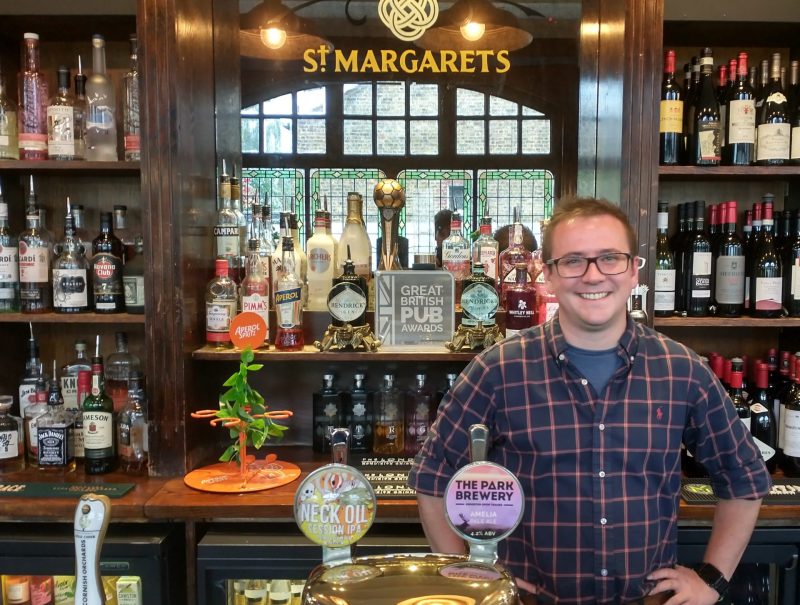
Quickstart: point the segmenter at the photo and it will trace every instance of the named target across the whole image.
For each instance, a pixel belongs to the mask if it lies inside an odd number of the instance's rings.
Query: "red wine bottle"
[[[727,144],[723,150],[723,163],[727,165],[749,165],[754,163],[756,122],[755,93],[748,80],[748,54],[743,52],[739,54],[737,65],[737,76],[734,86],[729,90],[727,99],[726,140]]]
[[[780,53],[773,53],[770,65],[770,78],[762,96],[763,102],[758,115],[758,126],[757,133],[758,141],[756,163],[760,165],[783,165],[789,162],[790,154],[790,137],[791,129],[789,111],[789,103],[782,85],[780,75]]]
[[[794,165],[800,165],[800,63],[797,59],[791,62],[789,96],[788,94],[789,101],[791,124],[792,128],[791,137],[790,163]]]
[[[692,57],[690,77],[685,87],[683,137],[683,164],[692,164],[692,151],[694,132],[694,122],[695,102],[699,86],[700,70],[700,63],[698,57]]]
[[[784,305],[790,317],[800,317],[800,214],[795,210],[792,214],[790,236],[783,246],[784,279],[783,283]]]
[[[774,396],[768,385],[768,366],[764,363],[756,363],[755,387],[749,394],[749,403],[751,415],[751,432],[760,450],[770,472],[774,472],[777,460],[777,430],[776,423],[773,413]]]
[[[713,54],[710,48],[705,48],[702,52],[700,81],[695,99],[693,125],[692,164],[700,166],[714,166],[719,165],[721,157],[721,124],[719,103],[717,99],[713,78]]]
[[[782,313],[782,262],[775,248],[773,234],[773,201],[763,201],[762,206],[762,227],[756,240],[752,260],[752,270],[750,282],[750,312],[753,317],[770,318],[780,317]]]
[[[737,357],[731,359],[731,367],[729,387],[729,393],[738,417],[748,431],[751,431],[751,415],[750,408],[745,399],[742,390],[742,386],[744,362],[742,358]]]
[[[781,465],[785,475],[791,477],[800,477],[800,368],[796,364],[794,381],[794,388],[789,391],[785,403],[782,407],[782,412],[780,423],[779,443],[782,447],[783,455],[781,459]],[[800,366],[800,358],[796,362]]]
[[[716,312],[718,316],[729,317],[740,317],[744,310],[745,270],[745,260],[744,243],[736,231],[737,201],[729,201],[722,204],[723,210],[723,231],[715,249],[715,282],[714,299],[716,303]]]
[[[680,151],[683,129],[684,93],[675,76],[675,50],[668,50],[665,54],[664,73],[661,88],[659,139],[659,160],[661,165],[674,165],[680,163]]]
[[[694,230],[687,238],[683,251],[684,284],[685,310],[689,316],[708,316],[712,289],[712,254],[710,242],[705,232],[704,223],[705,201],[693,201],[694,211]]]

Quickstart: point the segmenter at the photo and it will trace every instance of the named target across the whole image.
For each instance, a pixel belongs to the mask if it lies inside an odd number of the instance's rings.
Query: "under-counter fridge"
[[[172,605],[185,603],[186,576],[185,543],[181,527],[147,523],[135,524],[117,524],[111,523],[102,546],[100,566],[107,605]],[[2,580],[2,601],[4,605],[23,603],[46,605],[74,605],[75,548],[72,523],[0,523],[0,576]]]

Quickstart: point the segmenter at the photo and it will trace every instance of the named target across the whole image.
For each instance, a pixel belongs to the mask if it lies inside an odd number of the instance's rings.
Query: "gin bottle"
[[[93,73],[88,79],[86,87],[87,105],[86,134],[86,159],[90,161],[117,161],[117,133],[115,109],[116,105],[113,84],[106,72],[105,39],[100,35],[93,35],[92,42]]]
[[[54,359],[53,364],[53,378],[50,383],[46,412],[38,418],[37,424],[38,454],[38,465],[41,470],[60,471],[74,471],[76,467],[74,448],[74,425],[73,414],[64,409],[64,402],[56,372],[56,363]]]
[[[356,275],[354,265],[350,257],[350,247],[347,247],[348,256],[345,262],[343,274],[333,280],[333,285],[328,294],[327,307],[331,317],[331,321],[334,326],[341,327],[348,323],[355,327],[366,325],[366,311],[368,303],[368,287],[366,281],[362,276]]]
[[[40,70],[39,35],[34,33],[24,33],[23,38],[23,64],[18,86],[19,100],[18,132],[19,158],[23,160],[44,160],[48,159],[47,146],[47,120],[46,111],[49,95],[47,82]]]
[[[485,216],[481,219],[480,228],[480,235],[473,245],[473,254],[472,258],[473,264],[478,263],[483,264],[485,275],[493,280],[497,283],[498,271],[499,244],[492,234],[492,230],[491,217]]]
[[[144,378],[142,372],[135,371],[130,374],[127,402],[120,412],[117,427],[117,438],[120,462],[120,470],[128,474],[141,475],[147,473],[148,459],[148,438],[147,405],[143,382]]]
[[[426,383],[427,378],[425,374],[416,374],[416,387],[407,394],[405,416],[406,421],[405,454],[412,457],[419,451],[427,436],[429,428],[433,421],[433,394]]]
[[[0,68],[0,159],[19,159],[18,126],[18,116],[16,103],[7,95],[4,76]]]
[[[366,389],[365,382],[365,374],[357,372],[354,376],[354,381],[351,391],[345,395],[345,417],[344,421],[350,432],[350,451],[361,453],[371,452],[373,448],[373,394]]]
[[[20,307],[19,294],[19,259],[17,238],[12,235],[8,220],[8,205],[2,201],[2,191],[0,187],[0,312],[18,312]]]
[[[393,374],[384,374],[383,385],[377,395],[377,400],[375,409],[374,432],[374,441],[373,450],[375,454],[390,455],[394,456],[404,454],[404,409],[402,393],[395,385],[395,378]]]
[[[50,272],[51,242],[42,228],[40,215],[38,207],[29,205],[26,211],[26,230],[20,234],[19,245],[19,269],[21,309],[23,313],[44,313],[52,310],[52,298]]]
[[[58,245],[59,251],[53,263],[53,302],[54,310],[59,313],[79,313],[88,311],[90,300],[88,292],[89,288],[89,264],[84,255],[82,248],[75,238],[74,219],[70,209],[69,197],[67,200],[67,212],[65,218],[65,233],[64,240]]]
[[[532,253],[524,247],[524,233],[523,224],[519,221],[518,209],[514,208],[514,221],[509,227],[509,246],[500,253],[499,267],[500,283],[498,284],[500,293],[500,302],[502,306],[506,307],[506,297],[508,290],[516,281],[515,265],[518,263],[524,263],[526,267],[530,267],[532,263]],[[529,275],[528,279],[532,281],[529,270]]]
[[[471,256],[470,251],[470,243],[462,234],[462,224],[461,215],[457,212],[452,212],[450,235],[442,242],[442,265],[445,270],[452,274],[455,282],[455,289],[456,311],[461,310],[461,294],[463,286],[463,281],[469,277]]]
[[[76,152],[75,123],[75,100],[71,93],[69,69],[65,66],[59,66],[57,73],[58,86],[56,95],[50,99],[46,110],[47,122],[47,139],[49,160],[73,160],[78,159]]]
[[[499,302],[494,280],[484,274],[484,266],[480,263],[476,263],[470,276],[464,280],[461,298],[462,317],[461,324],[470,327],[476,327],[479,323],[486,327],[495,325],[495,318]]]
[[[509,337],[523,330],[536,324],[536,291],[533,283],[528,280],[527,267],[526,263],[517,263],[515,267],[515,283],[507,290],[506,299],[506,327],[505,336]]]
[[[11,413],[13,405],[13,396],[0,395],[0,474],[22,470],[25,465],[24,442],[24,434],[22,420]]]
[[[318,453],[329,453],[331,449],[331,434],[335,428],[342,427],[343,419],[342,401],[341,394],[334,388],[334,374],[326,373],[323,377],[321,390],[313,394],[313,438],[312,442],[313,450]]]
[[[138,50],[137,38],[136,34],[130,34],[130,67],[124,76],[123,81],[124,94],[123,119],[124,151],[124,161],[140,161],[140,116],[139,93]]]

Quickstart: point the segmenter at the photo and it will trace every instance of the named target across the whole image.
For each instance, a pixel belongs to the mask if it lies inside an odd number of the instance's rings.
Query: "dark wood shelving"
[[[375,352],[355,351],[336,351],[320,352],[311,345],[306,345],[303,350],[294,352],[278,351],[274,349],[255,351],[255,359],[264,362],[302,361],[307,362],[355,361],[362,362],[373,360],[378,362],[385,361],[408,361],[412,362],[427,361],[437,362],[448,361],[470,361],[475,355],[477,351],[450,352],[443,347],[439,350],[408,348],[379,349]],[[216,361],[238,361],[241,353],[236,349],[218,350],[211,347],[203,347],[193,352],[192,357],[197,360]]]
[[[140,161],[118,161],[114,162],[84,161],[79,160],[73,161],[48,160],[42,161],[18,160],[0,160],[0,171],[34,173],[39,174],[51,172],[60,172],[67,171],[92,174],[97,173],[105,174],[122,173],[135,174],[140,172]]]
[[[800,166],[719,166],[711,167],[689,166],[659,166],[659,180],[705,180],[726,179],[749,180],[772,180],[793,177],[800,177]]]
[[[34,314],[12,313],[4,313],[0,315],[0,323],[53,323],[90,324],[94,323],[111,324],[145,324],[145,315],[141,314],[126,314],[128,313],[117,314],[77,313],[73,314],[51,313]]]
[[[671,327],[735,328],[787,328],[800,327],[800,318],[785,318],[765,319],[746,317],[730,318],[708,317],[674,317],[662,318],[656,317],[653,322],[654,328]]]

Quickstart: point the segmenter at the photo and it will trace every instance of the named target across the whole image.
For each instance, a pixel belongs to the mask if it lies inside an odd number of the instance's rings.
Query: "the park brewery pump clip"
[[[521,520],[524,502],[521,486],[515,476],[499,465],[485,461],[489,430],[482,424],[470,427],[472,462],[457,472],[448,484],[445,493],[448,522],[469,544],[470,552],[468,556],[425,552],[353,557],[351,547],[364,535],[374,519],[377,503],[373,490],[362,474],[346,464],[348,429],[336,429],[332,435],[333,463],[317,470],[301,483],[295,497],[295,517],[299,527],[307,537],[323,547],[323,562],[312,571],[305,586],[302,599],[303,605],[327,605],[333,603],[352,605],[421,605],[429,603],[440,605],[516,605],[518,597],[514,580],[508,571],[497,563],[497,543],[512,532]]]

